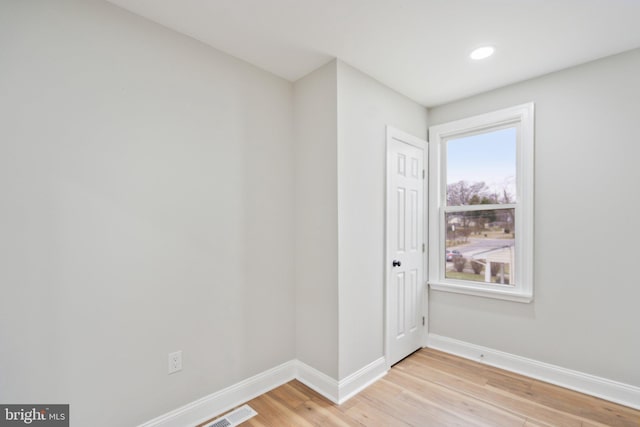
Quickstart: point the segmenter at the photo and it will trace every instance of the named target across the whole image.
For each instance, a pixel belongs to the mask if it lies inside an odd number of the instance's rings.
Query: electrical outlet
[[[176,352],[170,353],[168,356],[168,374],[171,374],[182,370],[182,351],[178,351]]]

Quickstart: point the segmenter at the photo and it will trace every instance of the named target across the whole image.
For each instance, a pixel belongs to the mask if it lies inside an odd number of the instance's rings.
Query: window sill
[[[483,297],[517,302],[524,303],[529,303],[533,301],[533,297],[532,293],[527,293],[513,290],[491,289],[482,288],[477,286],[456,284],[439,282],[427,282],[432,290],[456,293]]]

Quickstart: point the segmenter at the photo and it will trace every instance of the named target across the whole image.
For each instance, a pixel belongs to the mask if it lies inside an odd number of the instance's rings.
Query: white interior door
[[[387,219],[386,293],[387,317],[386,325],[387,345],[386,355],[390,366],[421,347],[424,324],[423,316],[425,256],[424,235],[425,166],[426,142],[389,127],[387,139]]]

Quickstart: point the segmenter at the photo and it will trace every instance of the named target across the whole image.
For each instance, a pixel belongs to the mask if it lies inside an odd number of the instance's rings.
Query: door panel
[[[409,233],[411,240],[411,245],[410,249],[414,252],[418,250],[418,214],[419,216],[418,207],[418,194],[416,190],[410,190],[410,208],[409,212],[410,222],[410,228]]]
[[[405,225],[406,211],[405,207],[406,205],[405,188],[397,188],[397,245],[396,252],[405,252],[405,240],[406,236]]]
[[[405,273],[398,273],[397,276],[397,310],[397,323],[396,338],[400,338],[404,336],[405,330],[404,296],[405,292]]]

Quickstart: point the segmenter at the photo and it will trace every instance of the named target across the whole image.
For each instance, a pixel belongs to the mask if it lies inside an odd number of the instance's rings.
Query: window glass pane
[[[447,205],[452,206],[483,204],[492,204],[515,203],[516,197],[516,146],[517,132],[515,126],[495,131],[450,140],[446,142]]]
[[[515,256],[514,209],[488,210],[445,213],[446,240],[445,263],[445,277],[449,279],[464,280],[488,283],[514,284]]]

